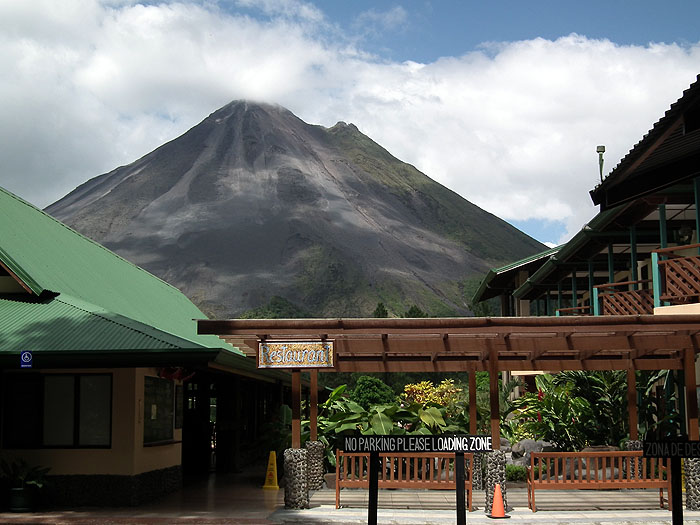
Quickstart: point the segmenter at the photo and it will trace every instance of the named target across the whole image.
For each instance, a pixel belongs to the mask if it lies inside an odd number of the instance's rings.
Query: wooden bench
[[[669,496],[668,508],[671,509],[670,472],[666,460],[657,458],[644,458],[641,451],[607,451],[603,452],[544,452],[531,454],[531,463],[528,469],[528,507],[536,513],[535,490],[626,489],[659,488],[660,494],[660,508],[664,507],[663,488],[667,489]]]
[[[438,489],[447,490],[456,488],[454,466],[455,454],[447,453],[388,453],[380,455],[381,463],[378,475],[378,488],[415,489]],[[369,488],[368,469],[369,453],[347,453],[336,450],[336,508],[340,508],[340,488]],[[465,489],[467,493],[467,508],[472,511],[472,478],[473,454],[465,452]]]

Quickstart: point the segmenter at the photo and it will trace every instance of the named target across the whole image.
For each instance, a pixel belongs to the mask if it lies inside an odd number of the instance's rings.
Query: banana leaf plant
[[[317,419],[318,440],[324,442],[327,465],[335,469],[335,450],[338,439],[345,435],[361,434],[368,435],[437,434],[447,432],[465,432],[465,428],[447,417],[445,407],[434,406],[424,406],[418,403],[402,405],[398,403],[374,405],[366,409],[343,395],[347,385],[341,385],[332,391],[326,402],[320,404]],[[305,419],[302,423],[302,441],[308,440],[310,434],[309,421]]]

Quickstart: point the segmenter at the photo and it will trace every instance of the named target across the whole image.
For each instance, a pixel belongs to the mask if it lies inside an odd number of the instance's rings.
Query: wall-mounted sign
[[[32,352],[28,351],[22,351],[20,357],[20,367],[23,368],[32,368],[33,364],[33,357]]]
[[[259,343],[258,354],[258,368],[332,368],[334,364],[334,352],[333,341],[310,341],[276,342],[268,341]]]
[[[487,452],[492,450],[492,437],[488,435],[461,435],[446,434],[442,435],[365,435],[343,436],[339,438],[338,447],[345,452],[354,453],[360,453],[377,452],[381,453],[398,452],[407,453],[414,452],[445,453],[464,453]]]

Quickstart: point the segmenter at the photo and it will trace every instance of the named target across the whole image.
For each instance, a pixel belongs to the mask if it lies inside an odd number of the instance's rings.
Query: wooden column
[[[630,257],[631,279],[633,281],[639,280],[637,264],[638,259],[637,256],[637,235],[636,226],[634,225],[630,227]],[[633,286],[633,290],[637,290],[640,286],[636,282]]]
[[[476,435],[477,431],[477,423],[476,380],[476,369],[470,370],[468,379],[469,383],[468,387],[469,403],[469,417],[470,415],[469,431],[471,435]]]
[[[310,389],[311,387],[310,396],[310,441],[317,441],[317,427],[318,405],[318,370],[313,368],[310,372]]]
[[[686,390],[686,411],[688,434],[689,440],[698,440],[700,432],[698,426],[698,416],[697,389],[695,367],[695,354],[694,349],[686,349],[684,355],[685,388]]]
[[[292,372],[292,448],[297,449],[301,448],[301,373],[299,369],[293,369]]]
[[[638,440],[638,413],[637,406],[636,383],[635,369],[631,365],[627,372],[627,397],[629,421],[630,440]]]
[[[694,192],[695,212],[696,216],[695,218],[696,238],[695,242],[698,243],[700,240],[700,177],[696,177],[693,181]],[[700,255],[700,246],[697,251]]]
[[[490,379],[489,383],[490,397],[491,424],[492,446],[494,450],[500,449],[500,425],[499,402],[498,371],[498,352],[496,348],[491,348],[489,358],[489,371]]]

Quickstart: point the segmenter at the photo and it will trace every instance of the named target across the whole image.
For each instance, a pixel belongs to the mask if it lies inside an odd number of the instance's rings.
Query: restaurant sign
[[[258,368],[332,368],[334,364],[334,350],[333,341],[266,341],[259,343],[258,352]]]

